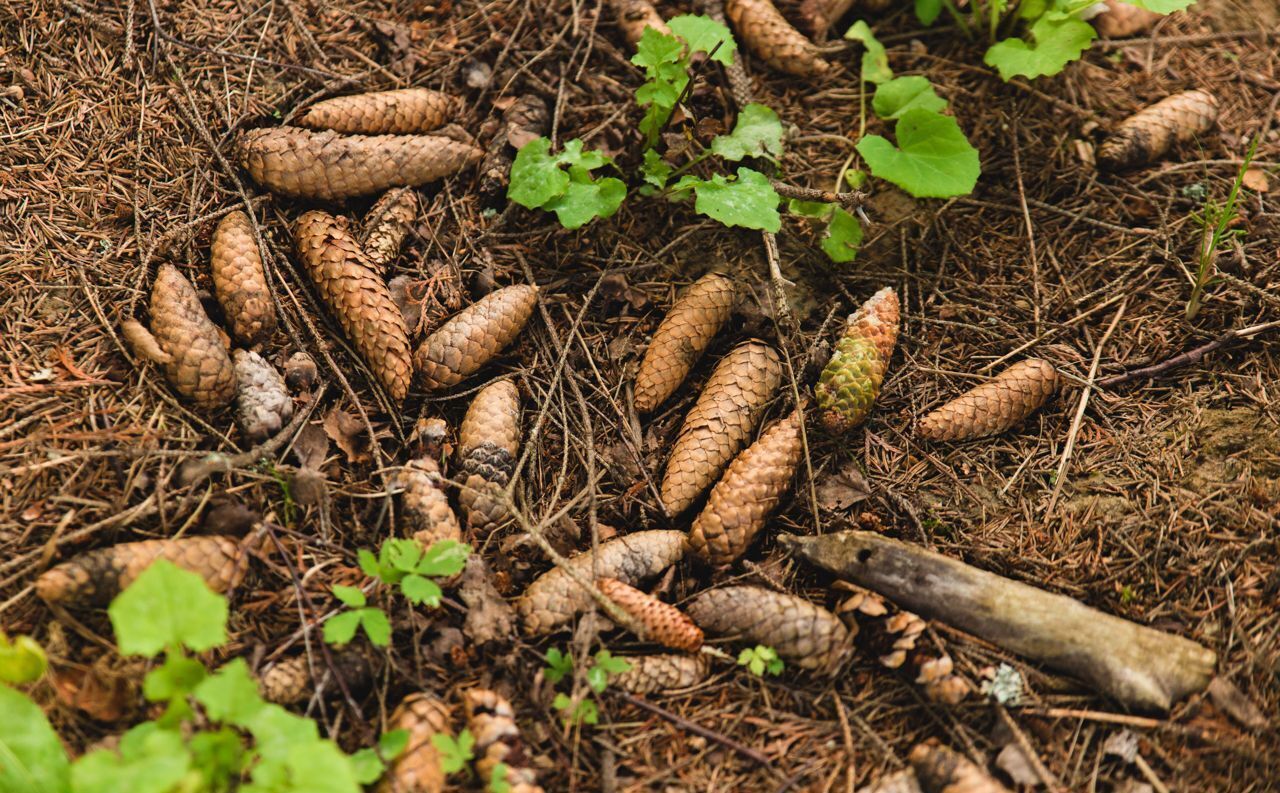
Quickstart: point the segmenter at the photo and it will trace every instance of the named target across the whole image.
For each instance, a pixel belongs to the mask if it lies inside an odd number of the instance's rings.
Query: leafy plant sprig
[[[744,667],[752,674],[758,677],[762,677],[766,675],[777,676],[781,674],[785,666],[775,649],[767,645],[757,645],[753,648],[743,649],[740,653],[737,660],[738,665]]]
[[[586,669],[585,678],[590,690],[598,695],[606,691],[610,678],[630,670],[630,664],[623,659],[613,657],[608,649],[600,649],[593,657],[591,666]],[[599,705],[593,697],[584,697],[576,702],[568,693],[558,692],[553,701],[553,707],[560,711],[565,723],[580,725],[584,723],[594,725],[598,723]],[[572,655],[550,647],[545,658],[544,677],[554,685],[559,683],[572,673],[573,665]]]
[[[1197,267],[1191,291],[1185,311],[1186,320],[1193,320],[1202,306],[1204,293],[1212,278],[1217,251],[1222,244],[1244,234],[1243,230],[1230,228],[1230,224],[1236,219],[1238,201],[1243,182],[1255,156],[1260,138],[1255,135],[1237,172],[1225,204],[1220,206],[1207,196],[1204,200],[1204,208],[1200,215],[1201,241],[1197,248]]]
[[[512,165],[507,198],[527,208],[541,208],[555,213],[562,226],[568,229],[577,229],[596,218],[607,218],[616,213],[626,196],[626,186],[621,180],[611,177],[594,178],[591,172],[607,165],[614,166],[613,160],[599,151],[583,150],[583,141],[576,139],[567,142],[559,154],[551,154],[551,141],[545,137],[539,137],[521,147]]]

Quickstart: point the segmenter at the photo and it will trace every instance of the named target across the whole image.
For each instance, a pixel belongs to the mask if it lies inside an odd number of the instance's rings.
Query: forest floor
[[[464,97],[460,124],[484,141],[512,97],[534,92],[554,107],[554,139],[581,138],[633,173],[641,150],[633,92],[643,79],[606,7],[581,0],[153,2],[18,0],[0,5],[0,107],[0,625],[49,646],[57,683],[36,692],[70,747],[78,750],[140,718],[137,669],[101,647],[111,629],[99,614],[63,630],[29,586],[49,564],[113,543],[207,530],[212,506],[231,498],[278,523],[286,554],[267,554],[232,600],[232,642],[221,652],[263,664],[304,647],[296,575],[314,603],[331,603],[330,586],[360,580],[354,554],[391,534],[387,477],[411,456],[406,441],[419,417],[442,416],[456,426],[475,387],[497,373],[519,374],[527,428],[545,418],[517,494],[522,511],[565,553],[589,546],[592,535],[671,527],[653,495],[669,446],[712,363],[738,340],[755,334],[779,345],[802,389],[841,317],[886,284],[903,299],[902,333],[879,404],[852,444],[813,437],[797,483],[744,563],[719,578],[781,587],[831,605],[830,580],[788,559],[773,535],[869,527],[1207,645],[1227,677],[1271,720],[1261,732],[1241,728],[1202,694],[1180,703],[1166,719],[1130,716],[1100,695],[942,625],[930,632],[967,676],[1004,662],[1023,672],[1027,691],[1009,721],[978,694],[953,708],[928,702],[910,681],[861,656],[833,682],[792,670],[761,681],[726,663],[703,685],[653,700],[668,711],[764,753],[766,766],[605,692],[599,726],[563,728],[540,656],[570,636],[480,649],[465,642],[456,601],[435,612],[393,606],[396,638],[375,684],[351,704],[319,704],[312,714],[348,748],[370,740],[402,695],[423,688],[448,697],[477,682],[511,695],[547,790],[851,790],[899,766],[914,743],[934,736],[984,764],[1019,736],[1065,790],[1275,790],[1280,774],[1280,569],[1280,364],[1273,334],[1229,345],[1188,366],[1111,387],[1084,386],[1275,318],[1280,301],[1280,220],[1266,191],[1244,191],[1239,238],[1217,261],[1222,274],[1194,322],[1184,317],[1204,195],[1223,201],[1253,136],[1263,180],[1280,181],[1280,14],[1269,1],[1222,0],[1163,21],[1148,37],[1099,44],[1057,77],[1005,84],[981,63],[981,50],[944,23],[925,31],[907,9],[869,16],[897,73],[929,76],[982,156],[982,176],[972,197],[919,201],[873,180],[866,242],[855,264],[831,265],[803,220],[787,219],[778,238],[797,326],[775,320],[760,233],[724,227],[681,205],[633,196],[615,217],[568,232],[542,211],[483,212],[468,174],[433,187],[399,270],[429,280],[421,333],[495,284],[538,281],[555,335],[537,318],[501,362],[447,396],[412,396],[402,412],[387,411],[293,260],[288,228],[301,205],[264,196],[229,159],[234,136],[329,94],[423,84]],[[158,371],[123,355],[119,321],[142,314],[157,263],[174,262],[206,289],[210,215],[248,200],[267,230],[273,281],[281,285],[282,329],[266,353],[277,365],[299,348],[337,362],[309,416],[331,439],[323,498],[296,504],[288,486],[297,465],[290,438],[259,461],[187,488],[173,480],[184,461],[248,449],[227,412],[202,415],[176,399]],[[850,50],[812,82],[778,75],[747,59],[756,99],[776,109],[790,133],[780,170],[789,183],[829,190],[859,131],[858,53]],[[630,409],[629,383],[648,339],[678,290],[711,268],[731,272],[754,296],[667,405],[641,427]],[[967,444],[922,444],[909,429],[920,416],[1009,362],[1032,355],[1052,361],[1068,384],[1053,402],[1010,434]],[[1158,164],[1115,176],[1082,165],[1078,145],[1165,94],[1197,87],[1215,92],[1223,109],[1218,129]],[[515,596],[549,563],[524,534],[509,528],[479,544],[506,595]],[[729,123],[734,108],[722,72],[704,72],[693,101]],[[674,603],[709,585],[710,574],[687,566],[663,584]],[[1105,748],[1123,730],[1136,731],[1143,765],[1126,763]],[[853,486],[838,498],[812,495],[838,475]],[[603,640],[618,655],[635,643],[616,631]],[[659,4],[665,17],[692,10],[678,2]]]

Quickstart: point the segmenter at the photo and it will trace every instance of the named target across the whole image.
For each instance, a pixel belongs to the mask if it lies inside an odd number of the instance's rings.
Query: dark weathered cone
[[[543,789],[537,783],[537,776],[516,722],[514,710],[509,701],[492,690],[473,688],[465,692],[464,699],[467,716],[467,727],[475,739],[475,769],[481,780],[489,781],[499,763],[507,766],[506,781],[510,786],[510,793],[542,793]]]
[[[847,319],[845,329],[828,364],[823,370],[814,389],[822,423],[830,433],[844,434],[864,421],[878,397],[896,342],[899,324],[899,303],[894,289],[887,287],[878,291]]]
[[[724,13],[749,49],[771,67],[779,71],[796,76],[804,77],[824,73],[829,67],[816,46],[793,27],[769,0],[726,0]]]
[[[653,410],[673,394],[730,316],[736,293],[734,281],[726,275],[710,272],[691,285],[676,301],[655,332],[638,370],[634,390],[634,402],[637,412],[644,414]]]
[[[277,323],[275,309],[268,288],[262,261],[250,218],[243,212],[238,210],[227,214],[220,222],[214,234],[211,246],[211,265],[212,279],[216,293],[234,337],[251,346],[263,345],[274,333]]]
[[[323,686],[325,695],[329,697],[341,696],[341,688],[333,679],[333,671],[320,654],[310,659],[305,654],[282,659],[261,673],[258,678],[258,688],[264,700],[281,705],[292,705],[308,700],[315,694],[319,686]],[[352,648],[339,649],[331,647],[328,652],[338,673],[348,688],[362,688],[367,685],[371,677],[371,670],[368,658],[361,652]],[[316,676],[311,673],[313,663]]]
[[[405,698],[389,719],[387,731],[405,730],[410,734],[406,749],[390,763],[390,767],[376,788],[376,793],[440,793],[445,789],[446,775],[442,767],[439,754],[432,741],[432,737],[438,734],[451,735],[450,710],[446,704],[430,694],[418,693]]]
[[[162,365],[170,382],[179,393],[203,408],[212,409],[228,405],[236,394],[234,368],[222,335],[206,314],[193,286],[175,267],[165,264],[159,268],[152,292],[150,307],[152,345],[134,344],[133,350],[141,356],[158,348],[166,356],[156,362]],[[141,337],[145,330],[138,326],[125,337]]]
[[[300,351],[292,354],[285,364],[285,383],[293,391],[309,392],[314,384],[318,376],[318,367],[310,355],[305,352]]]
[[[404,511],[404,520],[413,538],[427,548],[439,541],[446,540],[461,541],[462,535],[460,524],[449,502],[444,488],[438,463],[429,456],[409,462],[396,476],[394,481],[401,490],[401,504]]]
[[[677,608],[614,578],[601,578],[596,583],[601,592],[635,620],[645,630],[643,637],[673,649],[695,652],[703,645],[703,633],[690,619]]]
[[[537,287],[528,285],[513,285],[496,290],[457,314],[422,343],[414,354],[414,362],[427,390],[437,390],[456,385],[478,370],[514,340],[526,324],[536,306]]]
[[[463,477],[459,501],[469,529],[485,532],[491,531],[507,520],[510,515],[500,494],[508,485],[515,466],[520,440],[520,405],[518,388],[511,380],[501,380],[488,385],[478,393],[469,408],[460,427],[458,456]]]
[[[1150,28],[1162,18],[1161,14],[1117,0],[1103,0],[1107,10],[1090,21],[1100,35],[1106,38],[1125,38]]]
[[[399,255],[410,228],[417,216],[419,205],[417,195],[412,188],[395,188],[387,192],[374,203],[365,217],[360,230],[359,240],[371,266],[384,274]]]
[[[657,693],[693,686],[705,679],[710,671],[709,657],[700,654],[689,655],[659,654],[661,655],[630,656],[624,659],[631,666],[628,670],[610,680],[610,685],[616,685],[622,690],[637,694]]]
[[[248,438],[255,442],[260,442],[276,434],[289,422],[293,415],[293,401],[279,372],[256,352],[237,349],[232,354],[237,381],[236,413],[238,422]]]
[[[441,126],[451,118],[458,103],[454,97],[429,89],[416,87],[336,97],[316,103],[298,116],[296,122],[298,126],[316,129],[329,129],[337,132],[369,135],[386,134],[411,134],[428,132]]]
[[[1058,375],[1052,364],[1039,359],[1028,359],[1013,365],[988,382],[974,388],[928,414],[919,421],[917,431],[922,437],[934,440],[954,440],[980,438],[1001,433],[1015,426],[1044,404],[1057,389]]]
[[[490,642],[506,642],[515,638],[516,616],[514,610],[501,595],[494,584],[492,575],[482,557],[474,552],[467,560],[458,589],[458,595],[467,608],[462,632],[477,645],[482,646]]]
[[[534,95],[525,95],[520,97],[504,112],[502,126],[492,140],[480,167],[480,182],[478,190],[485,204],[495,207],[503,202],[509,185],[511,168],[515,153],[527,143],[546,134],[551,119],[545,101]]]
[[[647,28],[653,28],[661,33],[670,35],[671,31],[654,6],[649,0],[610,0],[609,4],[612,12],[625,38],[633,47],[637,45]]]
[[[1185,142],[1209,131],[1217,121],[1219,113],[1218,102],[1212,94],[1201,90],[1191,90],[1170,96],[1142,110],[1120,123],[1114,132],[1097,148],[1097,161],[1103,168],[1122,169],[1150,163],[1167,153],[1176,142]]]

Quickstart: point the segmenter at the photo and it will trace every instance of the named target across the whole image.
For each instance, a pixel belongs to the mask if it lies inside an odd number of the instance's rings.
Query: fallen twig
[[[1209,354],[1227,346],[1238,340],[1247,339],[1280,326],[1280,319],[1244,328],[1230,330],[1214,340],[1160,362],[1121,373],[1096,382],[1096,386],[1110,388],[1136,380],[1158,377],[1174,369],[1197,363]]]
[[[863,205],[867,197],[862,191],[842,192],[834,192],[825,190],[801,187],[770,179],[771,184],[776,192],[784,198],[807,201],[838,204],[847,210],[852,210]]]
[[[768,757],[758,751],[746,746],[723,734],[686,719],[638,696],[613,689],[608,689],[632,704],[658,716],[685,730],[717,743],[773,771],[772,764]]]

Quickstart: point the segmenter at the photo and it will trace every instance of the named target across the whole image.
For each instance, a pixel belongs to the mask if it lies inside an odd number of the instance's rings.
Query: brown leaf
[[[488,568],[480,556],[472,555],[467,561],[460,583],[459,595],[468,608],[463,628],[464,633],[479,646],[492,641],[507,641],[515,637],[515,614],[512,608],[496,589]]]
[[[306,424],[299,433],[293,444],[293,452],[300,465],[304,468],[319,470],[327,457],[329,452],[329,441],[326,431],[313,424]]]
[[[109,665],[100,662],[86,670],[81,670],[51,666],[49,676],[58,699],[62,704],[80,711],[99,721],[110,722],[120,721],[130,715],[135,709],[138,698],[137,680],[125,670],[112,669]]]
[[[323,420],[324,432],[344,453],[349,463],[360,463],[370,460],[369,440],[363,422],[351,414],[339,408],[332,408]]]
[[[817,495],[820,507],[826,510],[836,511],[846,509],[870,496],[871,489],[861,469],[855,462],[851,461],[841,470],[825,478],[817,485]]]

